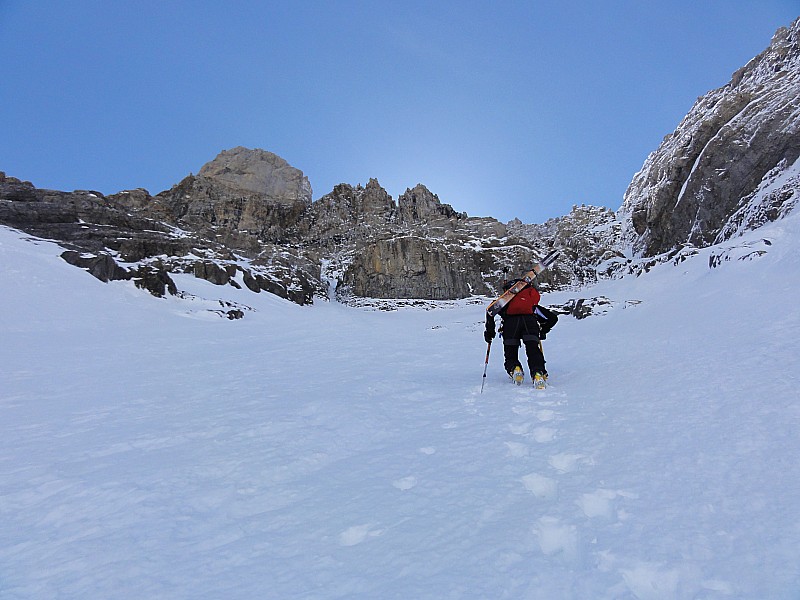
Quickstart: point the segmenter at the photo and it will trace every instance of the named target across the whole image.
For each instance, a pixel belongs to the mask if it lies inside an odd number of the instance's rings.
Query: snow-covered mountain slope
[[[0,598],[486,598],[533,599],[796,598],[800,585],[800,465],[796,459],[800,448],[800,310],[795,298],[800,282],[800,213],[738,238],[736,245],[702,249],[679,264],[658,264],[646,275],[602,282],[587,293],[609,297],[615,307],[605,315],[580,321],[565,316],[544,342],[552,386],[543,392],[511,386],[502,370],[499,343],[493,347],[486,387],[479,393],[486,346],[482,338],[483,304],[472,300],[447,303],[437,310],[406,308],[389,312],[322,303],[304,308],[270,295],[220,287],[187,275],[179,287],[195,295],[157,299],[127,282],[102,283],[59,259],[59,247],[0,227]],[[227,321],[213,313],[234,306],[251,311],[245,320]],[[569,294],[545,294],[544,303],[565,303]],[[746,252],[749,243],[767,252]]]

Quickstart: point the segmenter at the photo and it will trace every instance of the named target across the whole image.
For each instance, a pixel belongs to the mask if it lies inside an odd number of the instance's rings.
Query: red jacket
[[[540,294],[534,287],[530,286],[524,289],[515,295],[505,308],[505,313],[509,315],[515,315],[532,314],[534,309],[538,304],[540,300]]]

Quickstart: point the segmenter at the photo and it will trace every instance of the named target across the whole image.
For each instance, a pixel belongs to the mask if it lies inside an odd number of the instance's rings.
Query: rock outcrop
[[[189,235],[177,235],[172,228],[160,221],[143,216],[131,214],[98,192],[90,191],[67,192],[39,189],[31,184],[0,173],[0,222],[38,236],[59,240],[67,248],[91,252],[112,251],[123,260],[132,262],[148,256],[165,255],[179,255],[188,252],[194,242]]]

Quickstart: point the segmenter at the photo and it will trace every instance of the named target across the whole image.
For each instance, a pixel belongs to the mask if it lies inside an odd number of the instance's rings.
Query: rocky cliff
[[[505,226],[494,219],[472,218],[457,212],[422,185],[409,189],[394,202],[374,178],[365,187],[342,185],[313,204],[307,215],[306,244],[325,257],[330,280],[335,281],[340,299],[350,295],[380,298],[413,298],[444,299],[461,298],[477,294],[494,293],[502,280],[504,266],[515,272],[534,261],[534,248],[523,239],[510,236]]]
[[[790,27],[779,30],[766,50],[734,74],[728,84],[701,97],[678,126],[647,159],[626,192],[620,214],[626,241],[637,255],[653,256],[685,243],[703,247],[733,233],[748,222],[745,215],[752,215],[751,227],[765,219],[777,218],[793,206],[792,193],[777,193],[763,212],[749,205],[761,188],[768,186],[794,165],[800,155],[800,18]]]

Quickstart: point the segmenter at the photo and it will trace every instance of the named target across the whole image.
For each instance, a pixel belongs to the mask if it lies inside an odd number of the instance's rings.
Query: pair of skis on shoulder
[[[537,276],[554,262],[559,255],[559,250],[552,250],[517,282],[491,303],[486,309],[490,316],[494,317],[512,300],[515,295],[530,285]]]

